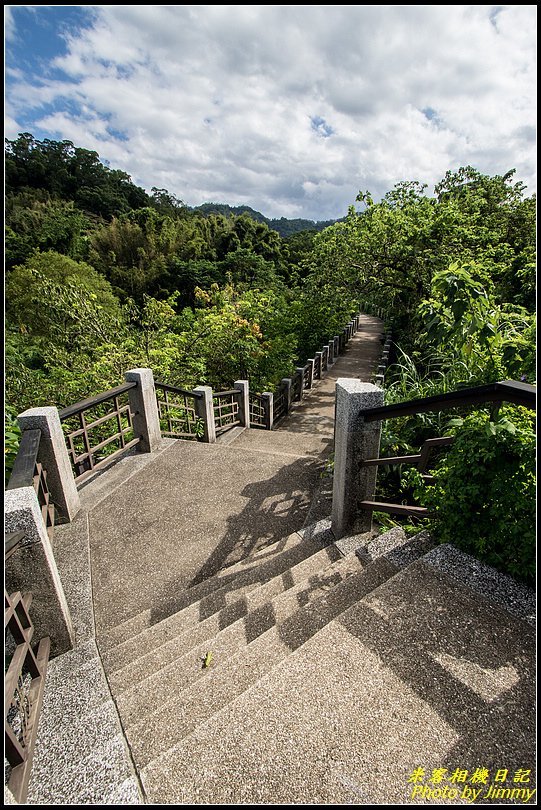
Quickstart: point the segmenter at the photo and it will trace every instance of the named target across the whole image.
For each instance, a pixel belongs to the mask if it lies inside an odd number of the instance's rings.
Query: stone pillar
[[[286,404],[286,415],[290,412],[291,408],[292,396],[292,383],[291,378],[284,378],[280,381],[285,390]]]
[[[128,371],[124,374],[126,382],[136,382],[137,386],[128,391],[130,407],[134,414],[133,421],[134,436],[139,436],[141,440],[137,446],[139,451],[150,453],[156,450],[161,443],[161,433],[153,373],[151,369],[137,368]]]
[[[31,408],[18,416],[17,421],[22,431],[40,429],[41,435],[37,459],[43,466],[47,473],[47,484],[51,499],[57,508],[58,514],[57,523],[70,522],[80,509],[80,499],[76,485],[57,408],[53,407]]]
[[[340,348],[341,350],[340,343],[340,337],[337,335],[333,337],[334,343],[334,355],[335,359],[337,359],[340,353]]]
[[[29,612],[35,628],[33,641],[38,641],[47,636],[51,638],[51,655],[55,656],[66,652],[73,647],[75,635],[70,613],[52,550],[51,543],[44,524],[39,503],[32,486],[13,489],[5,492],[5,529],[7,533],[25,531],[25,536],[21,543],[8,559],[5,568],[5,586],[9,593],[31,591],[33,598]]]
[[[361,501],[374,499],[377,466],[362,467],[362,459],[379,457],[379,447],[381,428],[381,422],[364,422],[363,411],[370,408],[382,406],[384,402],[384,395],[382,390],[373,384],[361,382],[357,379],[339,378],[336,384],[335,452],[334,469],[332,513],[332,532],[337,540],[344,535],[370,531],[372,523],[371,513],[358,508],[357,504]]]
[[[316,352],[315,353],[315,359],[319,361],[318,363],[319,373],[319,379],[323,378],[322,377],[323,369],[323,353],[320,351]]]
[[[203,441],[207,443],[216,443],[216,434],[213,403],[213,394],[211,386],[199,386],[193,389],[196,392],[200,392],[204,396],[195,398],[195,407],[196,415],[203,421],[204,427]]]
[[[238,380],[233,383],[233,387],[241,392],[239,407],[239,419],[242,426],[249,428],[250,426],[249,390],[249,383],[245,380]]]
[[[304,367],[297,367],[296,369],[296,373],[300,378],[300,391],[299,400],[302,401],[304,394]]]
[[[331,367],[334,363],[334,341],[331,340],[328,344],[327,346],[328,354],[328,367]]]
[[[310,389],[313,387],[314,373],[314,360],[312,359],[308,359],[307,361],[307,365],[309,365],[308,384],[307,388]]]
[[[329,366],[329,353],[328,346],[324,346],[322,352],[322,371],[327,371]]]

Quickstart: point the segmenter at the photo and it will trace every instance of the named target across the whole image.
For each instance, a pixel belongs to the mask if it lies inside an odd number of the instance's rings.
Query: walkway
[[[245,431],[230,444],[209,445],[184,441],[168,442],[158,457],[115,489],[89,516],[93,594],[97,635],[147,610],[151,624],[176,611],[184,590],[304,526],[332,449],[334,417],[334,390],[337,377],[356,377],[369,382],[380,356],[382,321],[362,315],[360,329],[349,342],[344,354],[284,420],[271,432],[253,429]]]
[[[440,793],[425,795],[421,773],[450,775],[487,769],[491,781],[456,792],[443,803],[487,803],[501,783],[494,774],[509,773],[507,796],[526,804],[535,796],[534,778],[527,782],[535,757],[535,607],[532,593],[447,545],[435,548],[427,531],[409,539],[397,527],[348,554],[329,541],[328,521],[313,519],[331,513],[325,494],[325,470],[332,447],[335,378],[370,378],[379,356],[379,320],[364,317],[345,354],[275,431],[248,430],[214,446],[166,439],[157,454],[127,457],[82,490],[83,508],[74,521],[55,532],[55,556],[76,627],[77,648],[51,661],[29,795],[29,804],[415,804],[438,801]]]

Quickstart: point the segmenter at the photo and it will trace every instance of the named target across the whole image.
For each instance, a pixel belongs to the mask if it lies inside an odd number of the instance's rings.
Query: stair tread
[[[207,616],[212,614],[211,606],[214,600],[218,601],[222,595],[236,588],[253,585],[254,587],[319,550],[326,545],[317,537],[304,537],[295,532],[287,537],[291,544],[279,550],[273,557],[261,560],[258,564],[245,570],[222,571],[220,577],[212,577],[187,589],[172,602],[168,614],[157,619],[152,608],[142,611],[124,622],[100,634],[98,640],[100,650],[104,652],[122,643],[127,639],[167,619],[193,604],[207,599],[209,606]],[[276,543],[282,543],[282,539]]]
[[[186,651],[214,633],[246,615],[249,610],[297,584],[316,571],[323,565],[330,565],[336,557],[336,551],[331,548],[325,548],[311,555],[285,571],[260,584],[254,583],[236,590],[217,593],[213,600],[216,610],[210,611],[208,601],[203,604],[196,602],[165,620],[148,628],[120,645],[102,654],[104,665],[110,677],[120,670],[129,670],[131,664],[139,670],[146,660],[150,668],[155,668],[167,646],[175,646],[180,650],[184,646]],[[122,675],[112,679],[117,684]]]
[[[214,803],[330,804],[335,803],[415,803],[408,779],[416,768],[472,767],[483,761],[500,768],[497,762],[533,763],[535,687],[535,632],[524,623],[474,595],[465,586],[418,560],[402,570],[333,620],[248,689],[140,771],[149,801],[156,803],[202,803],[211,796]]]
[[[167,702],[173,689],[177,694],[206,674],[202,670],[202,660],[208,651],[223,659],[233,655],[274,624],[280,616],[282,620],[299,608],[299,598],[308,603],[341,577],[346,578],[363,569],[360,563],[353,555],[351,558],[337,561],[324,568],[321,573],[302,580],[295,586],[263,602],[248,614],[222,629],[215,626],[207,638],[179,655],[174,656],[175,646],[171,647],[171,656],[161,668],[147,666],[145,670],[148,674],[137,682],[122,690],[126,673],[122,673],[122,680],[115,680],[115,672],[109,679],[115,693],[118,706],[126,726],[152,710],[153,702]]]

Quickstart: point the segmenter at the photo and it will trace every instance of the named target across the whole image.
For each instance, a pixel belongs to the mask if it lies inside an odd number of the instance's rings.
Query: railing
[[[472,407],[492,403],[498,408],[505,402],[522,406],[532,410],[536,410],[536,390],[534,386],[524,383],[509,380],[471,388],[462,389],[444,394],[363,410],[362,414],[365,422],[369,422],[414,415],[431,411],[440,411],[462,407]],[[454,441],[454,437],[446,436],[426,440],[419,454],[384,458],[374,458],[364,459],[360,464],[366,467],[370,466],[395,465],[407,463],[417,465],[419,472],[424,473],[425,480],[431,480],[427,474],[431,454],[436,447],[449,445]],[[363,500],[357,505],[362,509],[370,512],[377,511],[420,518],[431,517],[430,511],[425,507],[368,500]]]
[[[58,412],[65,431],[68,450],[76,482],[82,482],[96,471],[128,449],[138,444],[141,439],[133,433],[133,417],[127,393],[138,384],[129,382],[108,391],[65,408]]]
[[[250,409],[250,427],[255,428],[270,429],[270,402],[269,398],[262,395],[250,393],[249,399]]]
[[[202,434],[202,421],[197,412],[197,401],[203,398],[203,393],[184,389],[157,381],[155,385],[161,434],[166,437],[197,440]]]
[[[314,360],[314,368],[313,373],[314,379],[321,379],[321,374],[322,370],[321,365],[321,356],[318,352]]]
[[[55,513],[54,506],[51,501],[47,481],[47,473],[42,464],[37,461],[41,434],[41,430],[29,430],[23,432],[18,450],[7,487],[8,490],[24,487],[32,486],[36,493],[41,510],[44,523],[50,539],[52,540],[55,520]]]
[[[303,373],[303,388],[308,390],[311,386],[312,382],[312,366],[310,362],[304,366]]]
[[[273,410],[274,408],[273,416],[274,422],[275,422],[287,415],[289,407],[288,396],[288,387],[282,382],[278,387],[274,395]]]
[[[227,391],[213,392],[213,405],[216,434],[217,435],[231,428],[241,424],[239,411],[240,409],[240,400],[241,394],[238,389],[234,389]]]
[[[5,757],[8,763],[6,776],[8,786],[18,803],[25,804],[44,689],[46,672],[50,649],[50,638],[42,638],[35,652],[32,647],[33,626],[28,612],[32,598],[31,593],[23,594],[19,592],[8,595],[5,590],[5,648],[7,668],[5,679]]]

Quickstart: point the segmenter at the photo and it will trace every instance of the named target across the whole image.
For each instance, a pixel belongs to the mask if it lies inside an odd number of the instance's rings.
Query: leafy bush
[[[435,511],[432,529],[433,536],[440,543],[451,543],[492,566],[514,577],[532,583],[535,571],[535,445],[534,416],[530,410],[506,405],[495,420],[486,412],[477,411],[465,418],[453,420],[456,431],[455,442],[433,472],[437,483],[424,487],[419,479],[417,490],[421,503]]]

